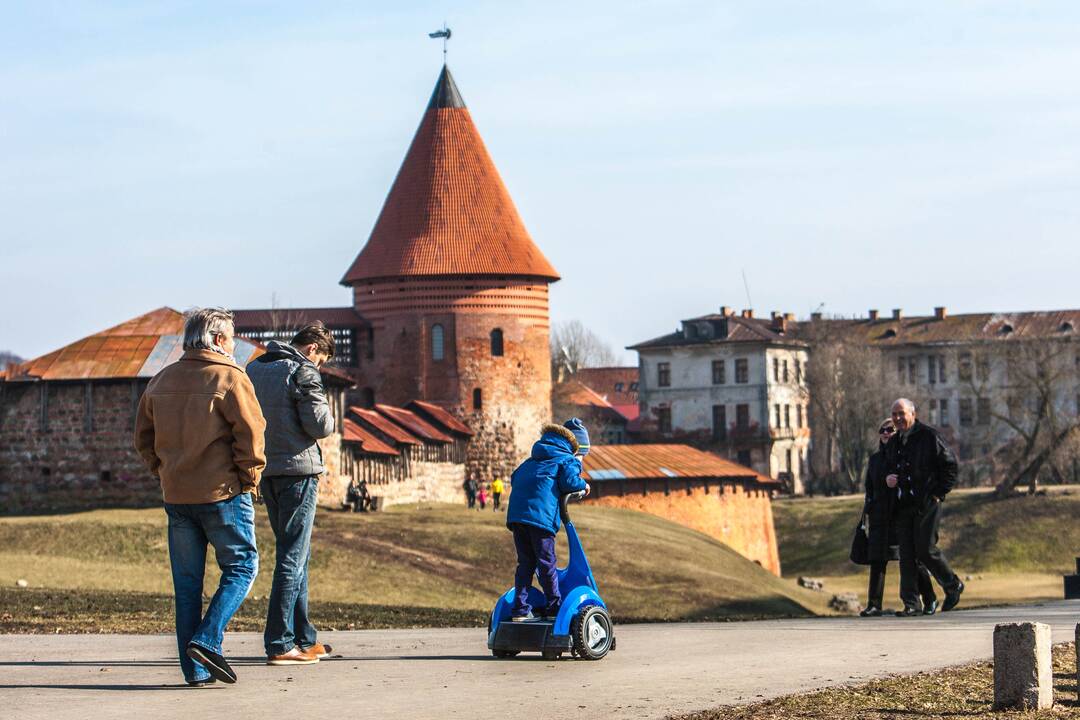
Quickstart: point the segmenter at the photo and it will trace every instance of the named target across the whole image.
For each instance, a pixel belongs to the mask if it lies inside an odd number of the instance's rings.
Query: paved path
[[[505,716],[524,703],[546,709],[546,717],[656,718],[673,714],[991,657],[993,625],[1001,621],[1036,620],[1052,624],[1055,643],[1071,640],[1080,615],[1080,600],[1039,605],[954,612],[929,618],[819,619],[730,623],[617,626],[618,650],[599,662],[570,661],[546,662],[534,655],[515,660],[494,660],[487,654],[483,629],[325,632],[322,639],[333,644],[336,656],[311,667],[272,668],[262,664],[260,636],[249,633],[227,635],[226,650],[239,673],[239,684],[195,689],[181,685],[171,636],[8,636],[0,638],[0,707],[19,718],[182,717],[233,720],[250,717],[287,717],[297,712],[309,717],[387,718],[485,718]]]

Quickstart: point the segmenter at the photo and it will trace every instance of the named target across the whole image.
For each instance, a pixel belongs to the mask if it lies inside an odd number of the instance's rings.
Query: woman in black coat
[[[868,554],[870,562],[870,570],[867,607],[860,613],[864,617],[881,616],[887,562],[899,559],[898,543],[893,520],[893,504],[895,491],[890,491],[885,482],[887,473],[883,448],[895,431],[892,419],[886,419],[879,428],[879,451],[870,456],[865,483],[865,501],[864,510],[868,527]],[[918,568],[918,586],[924,603],[923,614],[933,615],[937,608],[937,602],[928,571],[919,563]]]

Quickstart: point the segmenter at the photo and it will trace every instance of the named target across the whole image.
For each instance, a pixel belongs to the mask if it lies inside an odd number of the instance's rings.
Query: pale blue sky
[[[855,313],[874,307],[922,314],[943,303],[953,312],[1080,307],[1080,2],[670,2],[510,3],[176,2],[36,2],[0,3],[0,346],[31,357],[161,305],[268,306],[274,292],[282,305],[346,305],[350,294],[337,283],[366,239],[419,120],[441,64],[439,43],[425,37],[446,19],[454,30],[449,63],[476,123],[533,237],[564,277],[551,292],[555,320],[579,319],[618,348],[671,330],[681,318],[746,304],[741,273],[746,270],[756,311]]]

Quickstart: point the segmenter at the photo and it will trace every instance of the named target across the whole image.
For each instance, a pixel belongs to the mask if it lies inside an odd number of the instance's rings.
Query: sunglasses
[[[894,433],[895,429],[892,427],[883,427],[879,430],[879,434],[889,435]]]

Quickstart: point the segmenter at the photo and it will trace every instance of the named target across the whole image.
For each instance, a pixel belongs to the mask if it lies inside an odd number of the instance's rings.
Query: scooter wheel
[[[542,651],[542,659],[550,661],[555,661],[560,659],[562,653],[558,651]]]
[[[604,657],[612,648],[614,644],[613,625],[609,614],[604,608],[597,605],[592,605],[585,608],[574,618],[571,629],[574,649],[578,657],[588,660],[598,660]]]
[[[492,650],[492,655],[496,658],[504,659],[514,657],[518,655],[518,651],[503,650],[499,650],[495,649],[497,650]]]

